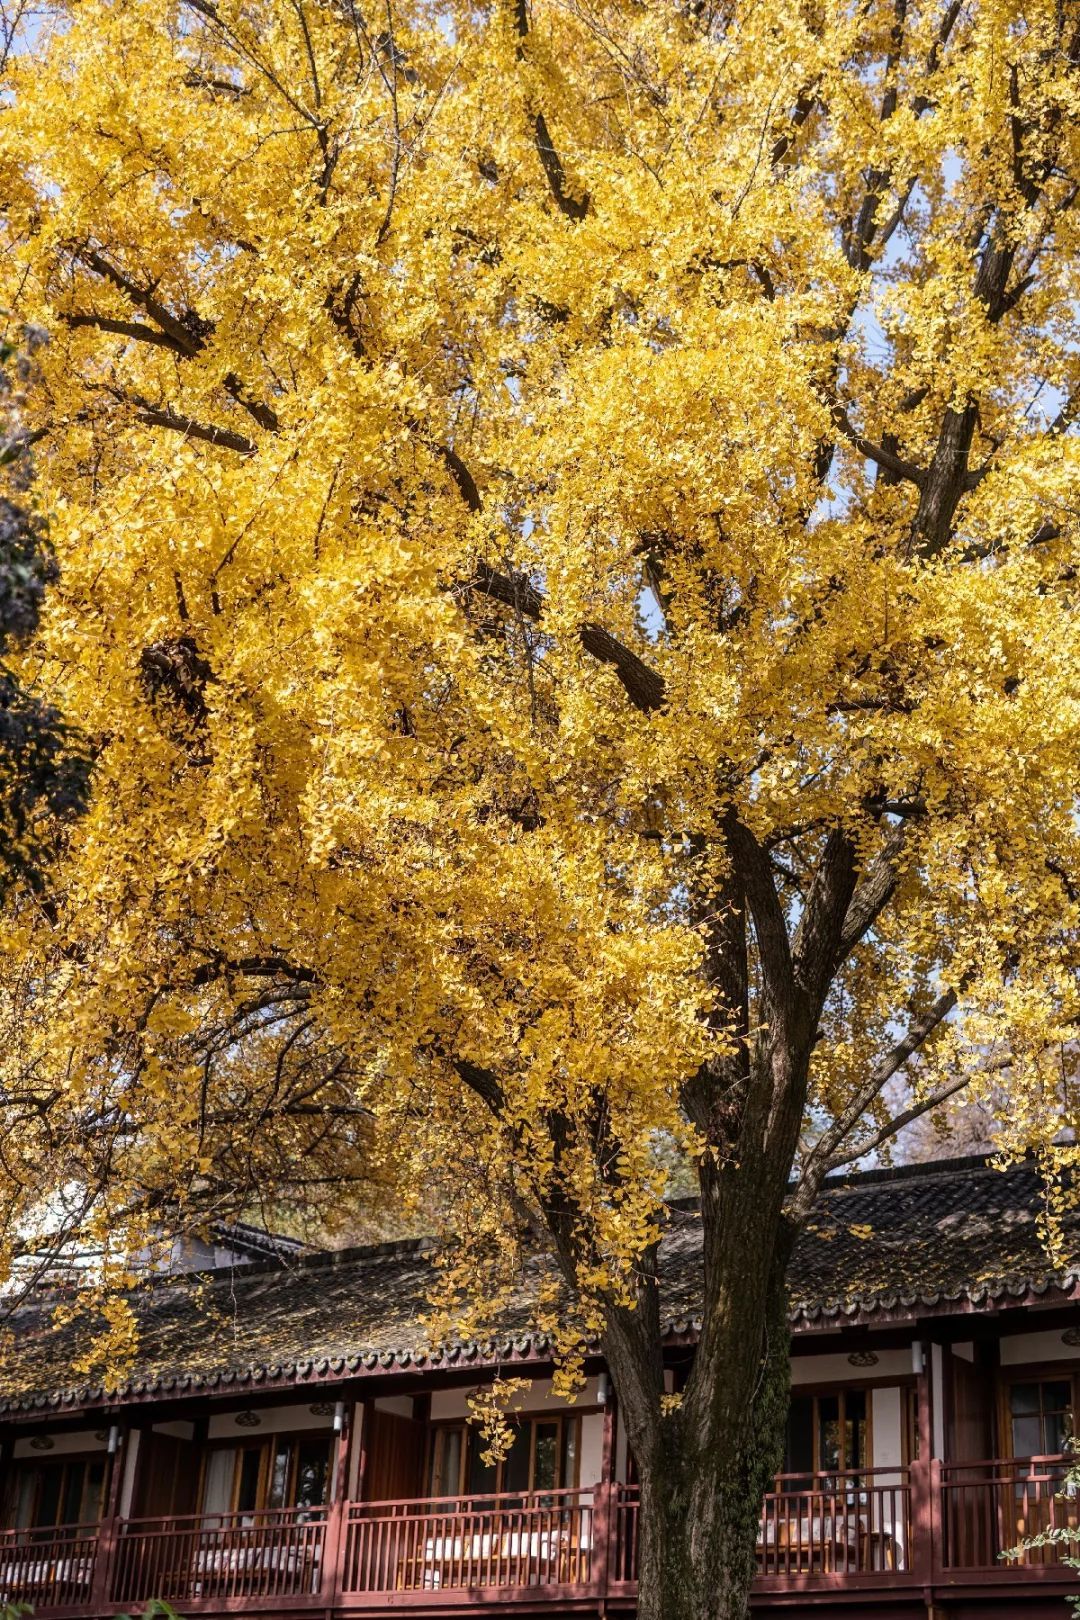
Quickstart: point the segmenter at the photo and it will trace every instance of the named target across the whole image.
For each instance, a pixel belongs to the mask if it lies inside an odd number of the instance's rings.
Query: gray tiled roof
[[[513,1297],[491,1325],[491,1341],[427,1348],[423,1325],[431,1276],[428,1244],[414,1242],[296,1258],[150,1284],[130,1296],[141,1328],[137,1358],[114,1395],[123,1398],[333,1380],[375,1370],[544,1355],[548,1343],[533,1330],[533,1306],[544,1261],[531,1262]],[[1063,1254],[1052,1260],[1038,1233],[1043,1188],[1036,1170],[1023,1166],[1001,1172],[976,1159],[852,1177],[828,1185],[794,1255],[789,1275],[793,1329],[980,1307],[1037,1294],[1072,1292],[1080,1277],[1080,1217],[1065,1221]],[[92,1331],[85,1320],[58,1326],[47,1302],[17,1315],[11,1347],[0,1368],[0,1412],[94,1403],[105,1393],[71,1372]],[[701,1220],[692,1207],[676,1206],[661,1251],[664,1329],[672,1335],[694,1333],[700,1297]]]

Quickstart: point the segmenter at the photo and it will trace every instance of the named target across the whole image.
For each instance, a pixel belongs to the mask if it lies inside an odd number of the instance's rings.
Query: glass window
[[[795,1476],[787,1482],[787,1489],[792,1490],[809,1488],[815,1465],[814,1423],[815,1417],[815,1402],[813,1396],[793,1395],[789,1411],[784,1474]]]
[[[452,1496],[460,1490],[463,1472],[465,1495],[474,1496],[503,1493],[522,1494],[531,1491],[549,1491],[575,1485],[580,1447],[580,1420],[577,1416],[517,1419],[511,1448],[499,1464],[485,1464],[481,1456],[487,1445],[482,1434],[471,1425],[442,1426],[433,1431],[429,1478],[432,1497]]]
[[[262,1458],[262,1447],[251,1447],[241,1451],[237,1482],[235,1507],[238,1512],[253,1512],[259,1507],[259,1488]]]
[[[461,1488],[461,1479],[464,1433],[460,1427],[436,1429],[434,1437],[430,1486],[431,1495],[437,1498],[457,1495]]]
[[[1055,1456],[1063,1452],[1072,1433],[1072,1387],[1069,1379],[1025,1380],[1011,1385],[1009,1391],[1009,1406],[1012,1452],[1013,1457]]]
[[[530,1487],[530,1455],[534,1424],[523,1422],[518,1425],[509,1451],[503,1460],[500,1487],[502,1491],[513,1492],[527,1491]]]
[[[287,1505],[291,1452],[291,1448],[288,1440],[279,1440],[275,1447],[271,1471],[268,1504],[272,1508],[282,1508]]]
[[[467,1437],[467,1491],[470,1496],[492,1494],[498,1490],[498,1465],[485,1463],[481,1454],[487,1445],[482,1436],[474,1430],[470,1430]]]
[[[35,1527],[55,1526],[60,1520],[60,1509],[63,1496],[64,1470],[62,1464],[47,1465],[40,1470],[40,1480],[35,1510],[33,1516],[33,1523]]]
[[[328,1488],[330,1449],[328,1441],[319,1439],[300,1441],[296,1449],[296,1468],[293,1495],[293,1505],[300,1507],[316,1507],[324,1505]]]
[[[815,1477],[827,1487],[830,1478],[859,1471],[868,1465],[869,1449],[868,1398],[865,1390],[845,1390],[817,1395],[794,1394],[790,1403],[785,1452],[785,1490],[789,1492],[811,1489]]]
[[[843,1432],[841,1422],[841,1404],[839,1395],[819,1397],[818,1403],[817,1428],[818,1432],[817,1465],[819,1471],[832,1473],[844,1468]]]
[[[843,1404],[842,1452],[844,1467],[849,1470],[867,1467],[867,1396],[864,1390],[845,1392]]]
[[[15,1519],[17,1528],[51,1530],[57,1527],[98,1523],[101,1517],[105,1474],[105,1458],[66,1458],[20,1467],[16,1487]]]

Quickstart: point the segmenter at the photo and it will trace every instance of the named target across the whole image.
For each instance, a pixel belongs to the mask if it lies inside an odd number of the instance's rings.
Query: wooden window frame
[[[275,1431],[259,1436],[220,1436],[206,1442],[201,1449],[200,1465],[196,1499],[200,1515],[207,1511],[203,1505],[208,1462],[211,1454],[223,1450],[236,1451],[230,1495],[229,1513],[276,1511],[269,1508],[268,1498],[273,1456],[278,1446],[284,1442],[290,1446],[291,1452],[285,1493],[288,1500],[294,1493],[299,1445],[308,1440],[325,1440],[328,1447],[329,1463],[332,1468],[333,1429],[312,1429]],[[240,1456],[242,1452],[261,1449],[255,1508],[240,1510],[237,1505],[241,1476]]]
[[[106,1493],[108,1486],[108,1454],[104,1449],[69,1452],[56,1457],[20,1457],[12,1460],[12,1483],[10,1495],[10,1515],[14,1517],[18,1494],[17,1482],[23,1469],[37,1473],[30,1518],[36,1519],[41,1490],[41,1471],[46,1468],[59,1466],[61,1470],[61,1484],[58,1496],[58,1512],[62,1507],[67,1495],[67,1485],[70,1468],[74,1465],[85,1466],[99,1460],[103,1466],[103,1475],[100,1505],[97,1519],[89,1522],[101,1524],[104,1514]],[[49,1525],[32,1525],[24,1528],[38,1531],[63,1529],[69,1521],[60,1519]],[[85,1521],[70,1521],[78,1524]]]
[[[1014,1384],[1060,1382],[1069,1383],[1071,1392],[1070,1410],[1074,1435],[1080,1431],[1078,1423],[1080,1386],[1080,1365],[1073,1361],[1063,1363],[1045,1362],[1012,1365],[998,1368],[997,1391],[997,1418],[1001,1457],[1009,1461],[1027,1461],[1026,1457],[1017,1457],[1013,1448],[1012,1415],[1010,1403],[1010,1391]]]
[[[813,1444],[812,1477],[863,1473],[873,1467],[873,1403],[871,1397],[873,1389],[904,1387],[899,1379],[873,1381],[855,1380],[848,1382],[806,1386],[792,1385],[790,1399],[808,1398],[813,1401],[812,1429]],[[843,1405],[846,1393],[862,1393],[867,1397],[865,1408],[866,1459],[860,1468],[845,1463],[835,1469],[822,1468],[820,1451],[821,1429],[817,1406],[821,1399],[839,1399],[841,1434],[844,1426]],[[786,1468],[786,1458],[784,1472],[795,1475],[798,1471]],[[903,1432],[903,1403],[901,1413],[901,1426]]]
[[[551,1489],[577,1489],[580,1482],[582,1439],[582,1419],[603,1408],[596,1407],[582,1410],[557,1410],[550,1412],[524,1412],[511,1415],[530,1427],[528,1484],[520,1494],[530,1494]],[[557,1423],[559,1456],[563,1455],[564,1435],[568,1423],[577,1424],[577,1438],[574,1450],[574,1477],[572,1483],[557,1487],[537,1487],[535,1483],[536,1438],[538,1425]],[[478,1428],[466,1419],[444,1419],[430,1423],[425,1458],[425,1480],[430,1484],[434,1481],[435,1463],[442,1436],[451,1431],[460,1432],[463,1436],[459,1469],[458,1490],[436,1500],[469,1497],[465,1487],[467,1477],[470,1445],[480,1439]],[[518,1494],[507,1490],[503,1482],[504,1458],[497,1466],[495,1487],[491,1495]]]

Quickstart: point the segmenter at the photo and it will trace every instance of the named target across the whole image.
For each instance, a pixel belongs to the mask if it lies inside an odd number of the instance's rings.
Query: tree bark
[[[789,1344],[785,1274],[790,1244],[784,1232],[771,1259],[766,1305],[756,1326],[744,1321],[727,1346],[727,1374],[731,1387],[750,1390],[737,1420],[714,1425],[680,1408],[662,1421],[660,1444],[639,1464],[640,1494],[638,1545],[638,1620],[746,1620],[764,1496],[781,1464],[789,1391]]]

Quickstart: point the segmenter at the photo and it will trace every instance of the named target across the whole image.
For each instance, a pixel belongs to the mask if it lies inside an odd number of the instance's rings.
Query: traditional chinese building
[[[431,1620],[472,1606],[506,1616],[634,1613],[636,1484],[614,1390],[598,1357],[575,1405],[552,1396],[550,1346],[531,1324],[538,1273],[525,1276],[492,1341],[425,1350],[421,1323],[431,1274],[424,1244],[409,1242],[312,1256],[252,1240],[200,1255],[207,1268],[162,1275],[132,1296],[142,1326],[137,1365],[119,1389],[86,1386],[71,1375],[82,1345],[78,1326],[56,1327],[44,1298],[19,1313],[0,1382],[0,1465],[3,1477],[0,1600],[32,1603],[37,1616],[110,1616],[162,1597],[186,1615],[360,1616],[401,1608]],[[755,1606],[795,1616],[1065,1620],[1065,1595],[1080,1585],[1053,1544],[1006,1564],[1000,1554],[1033,1532],[1080,1523],[1080,1505],[1061,1489],[1080,1373],[1080,1221],[1065,1224],[1066,1261],[1051,1261],[1038,1233],[1042,1191],[1035,1171],[965,1160],[832,1181],[791,1265],[792,1395],[784,1467],[763,1507]],[[692,1207],[675,1207],[661,1256],[669,1386],[676,1390],[694,1353],[701,1225]],[[531,1378],[507,1457],[491,1467],[468,1420],[468,1396],[497,1371]]]

